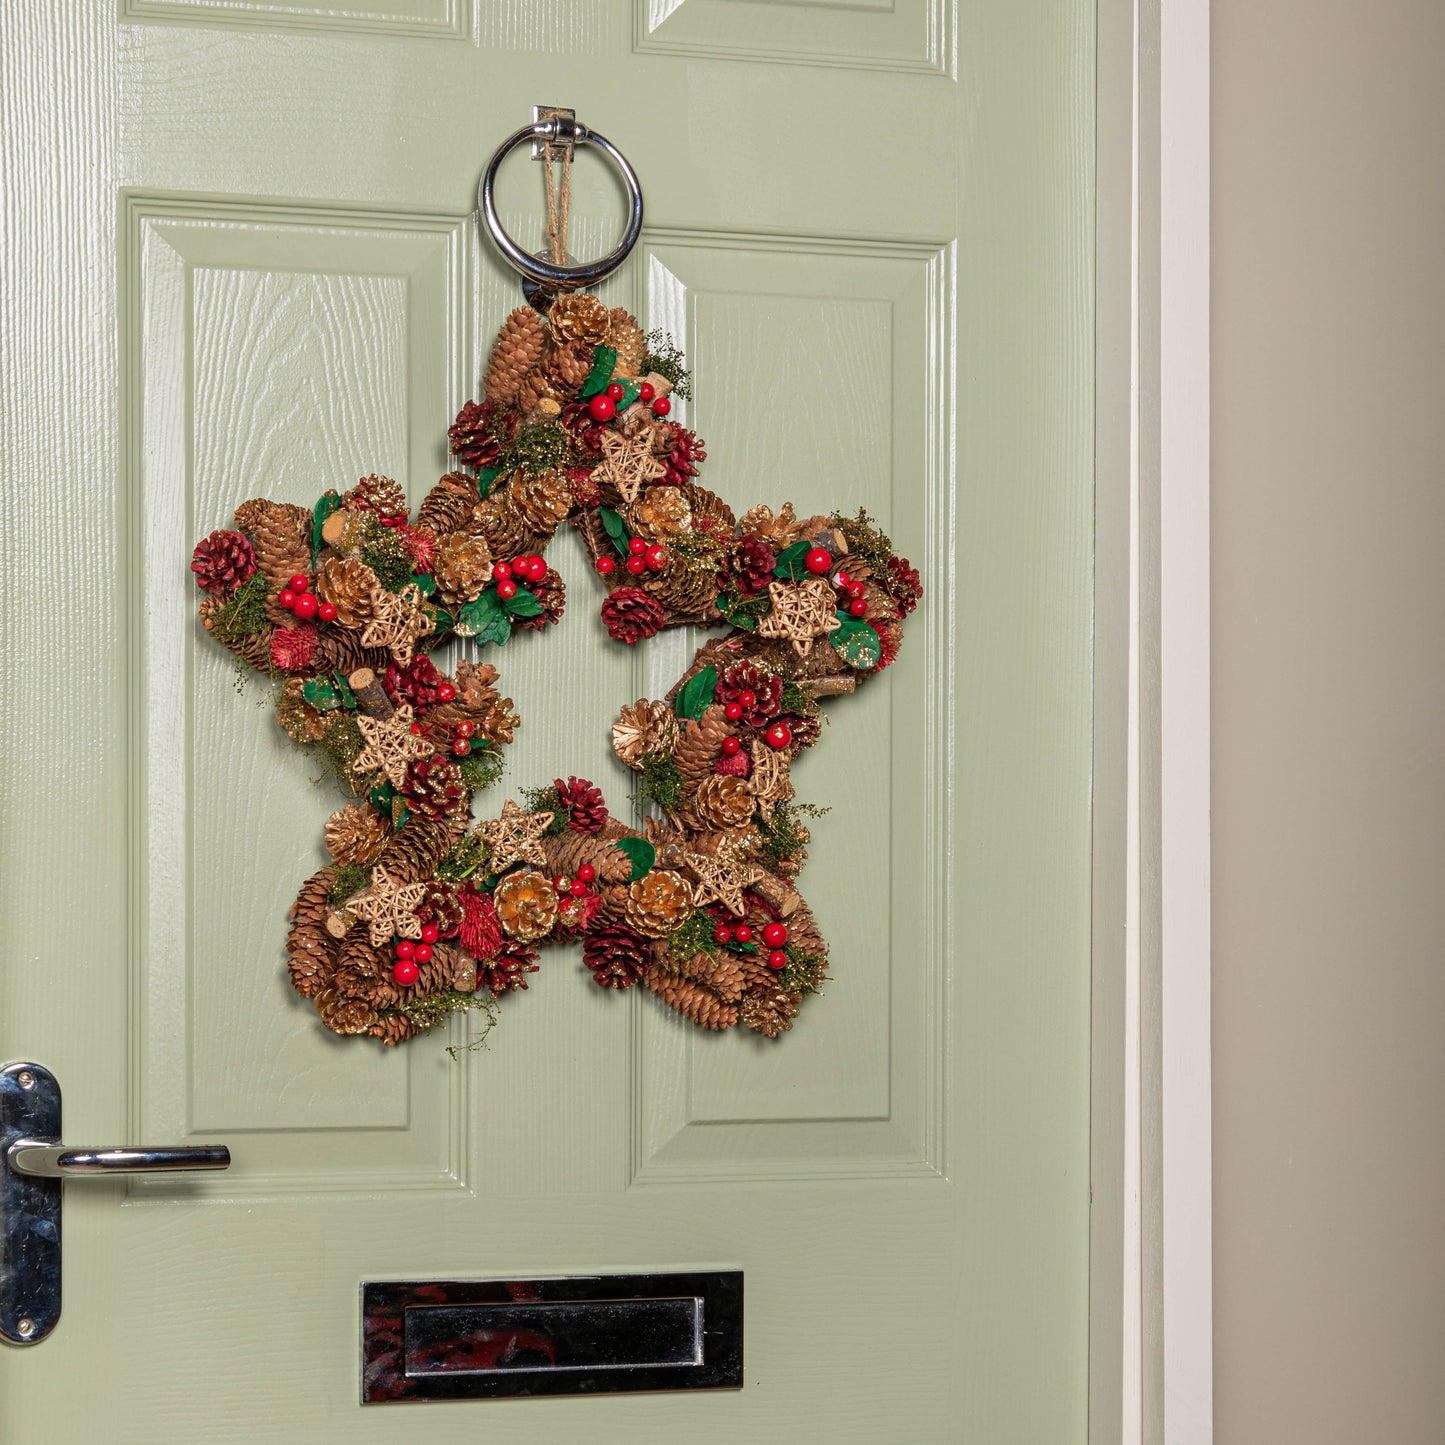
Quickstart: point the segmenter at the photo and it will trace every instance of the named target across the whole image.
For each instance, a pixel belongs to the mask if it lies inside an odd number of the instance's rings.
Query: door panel
[[[229,1142],[229,1174],[78,1185],[66,1195],[65,1319],[41,1347],[0,1351],[0,1437],[173,1441],[556,1440],[1081,1441],[1086,1419],[1092,426],[1092,7],[1083,0],[802,4],[707,0],[360,0],[344,7],[138,0],[56,9],[5,3],[6,325],[0,356],[9,527],[0,554],[17,580],[0,665],[0,708],[19,747],[5,757],[1,1054],[41,1059],[61,1077],[72,1141]],[[326,1034],[284,977],[285,910],[318,854],[334,792],[275,727],[260,683],[236,698],[230,661],[196,626],[189,547],[253,494],[305,503],[374,469],[398,476],[416,502],[447,465],[445,431],[519,288],[475,230],[474,185],[488,154],[539,102],[569,104],[625,150],[643,178],[650,220],[634,258],[601,290],[686,346],[697,390],[683,414],[708,442],[704,482],[734,503],[868,509],[923,572],[928,593],[896,666],[831,712],[827,739],[796,771],[800,797],[826,804],[800,884],[832,944],[834,981],[783,1041],[699,1034],[646,998],[595,989],[574,952],[554,951],[481,1049],[448,1056],[474,1023],[391,1052]],[[361,1281],[712,1269],[746,1271],[746,1377],[742,1392],[362,1408],[357,1402]],[[572,591],[563,625],[490,654],[523,717],[503,781],[477,807],[572,772],[596,778],[618,811],[631,784],[606,742],[619,705],[667,690],[699,639],[672,634],[632,653],[607,643],[581,545],[568,534],[548,551]],[[616,182],[586,153],[576,166],[572,252],[609,250],[620,224]],[[541,244],[539,170],[518,155],[503,173],[501,204],[512,235]]]

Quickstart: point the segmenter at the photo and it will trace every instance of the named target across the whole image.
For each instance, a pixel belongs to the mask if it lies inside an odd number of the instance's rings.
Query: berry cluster
[[[588,403],[588,410],[592,419],[599,423],[606,423],[616,416],[618,402],[624,398],[626,390],[620,382],[612,382],[601,392],[591,397]],[[638,388],[637,401],[643,404],[651,403],[652,414],[660,419],[667,416],[671,409],[671,402],[666,396],[656,397],[654,387],[649,382],[642,382]]]
[[[419,976],[419,966],[432,960],[433,946],[440,939],[440,931],[435,925],[427,924],[421,928],[421,939],[418,943],[410,939],[400,938],[393,941],[394,962],[392,972],[393,981],[401,986],[409,986],[415,983]]]
[[[308,620],[315,617],[325,622],[334,621],[338,611],[330,602],[321,602],[312,590],[312,579],[304,574],[297,573],[290,578],[287,587],[280,592],[277,599],[280,606],[302,620]]]

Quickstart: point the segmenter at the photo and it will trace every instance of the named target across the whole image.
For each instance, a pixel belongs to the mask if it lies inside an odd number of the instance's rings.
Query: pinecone
[[[515,398],[521,380],[540,360],[545,339],[541,320],[531,307],[519,307],[510,314],[500,330],[494,343],[484,381],[484,393],[488,400],[505,405]]]
[[[335,987],[326,987],[315,994],[315,1006],[323,1024],[334,1032],[344,1035],[357,1035],[367,1033],[377,1021],[376,1011],[364,1000],[340,993]]]
[[[776,555],[770,546],[755,534],[743,534],[736,542],[725,558],[716,578],[718,590],[746,598],[756,596],[767,590],[769,584],[773,579]]]
[[[621,989],[630,987],[646,973],[651,960],[651,945],[648,939],[624,923],[605,926],[588,936],[583,945],[583,961],[599,985]]]
[[[608,425],[592,417],[588,401],[573,401],[563,405],[560,418],[563,425],[571,435],[573,453],[579,463],[594,465],[601,458],[601,439]]]
[[[190,565],[199,586],[210,595],[228,597],[257,571],[257,559],[251,543],[242,533],[228,530],[216,530],[196,545]]]
[[[412,813],[440,821],[465,807],[468,795],[458,767],[451,759],[438,752],[411,762],[400,791]]]
[[[656,962],[659,968],[704,985],[724,1003],[738,1003],[748,985],[742,958],[727,952],[714,953],[698,950],[678,956],[659,944],[662,955]]]
[[[626,913],[629,924],[638,931],[652,937],[664,937],[685,922],[694,910],[694,899],[692,887],[683,875],[673,870],[654,868],[647,874],[630,885],[627,891]]]
[[[703,1028],[720,1031],[736,1024],[739,1012],[738,1005],[725,1003],[704,985],[668,972],[654,969],[645,976],[650,989],[666,1003]]]
[[[286,587],[291,576],[300,573],[309,574],[311,569],[311,513],[308,509],[290,504],[270,503],[259,517],[252,535],[255,557],[260,569],[277,590]]]
[[[750,821],[754,807],[754,799],[742,777],[714,773],[703,780],[689,800],[689,809],[704,825],[723,830],[742,828]]]
[[[262,498],[255,498],[242,503],[236,509],[233,515],[234,525],[237,530],[248,535],[255,532],[272,505],[269,500]]]
[[[672,536],[688,529],[691,518],[691,507],[686,497],[678,487],[654,486],[644,490],[628,510],[628,519],[635,534],[656,541],[665,541]]]
[[[348,676],[359,669],[367,668],[378,674],[384,672],[392,658],[387,648],[366,647],[362,644],[359,632],[328,628],[321,638],[314,661],[317,670],[337,670]]]
[[[344,806],[329,817],[325,830],[326,847],[336,865],[370,865],[380,853],[392,831],[386,820],[371,805],[351,803]]]
[[[294,741],[305,744],[317,741],[324,735],[327,720],[324,714],[307,702],[304,695],[304,679],[292,676],[284,684],[276,706],[277,722]]]
[[[700,467],[707,455],[704,445],[695,433],[675,423],[667,423],[665,432],[655,446],[655,451],[667,469],[659,484],[663,485],[680,486],[688,483],[700,473]]]
[[[615,753],[628,767],[637,768],[645,754],[671,755],[679,737],[678,721],[674,710],[663,702],[640,699],[634,705],[623,707],[612,729],[612,742]]]
[[[763,727],[781,711],[782,679],[751,658],[743,658],[721,671],[714,701],[724,705],[742,702],[743,694],[750,694],[753,700],[750,705],[743,705],[743,713],[737,725],[758,728]]]
[[[717,618],[716,598],[718,591],[715,566],[704,558],[674,555],[669,563],[661,572],[644,574],[643,580],[648,591],[652,593],[670,614],[669,621],[683,618]]]
[[[465,884],[456,895],[462,914],[458,937],[462,948],[476,960],[485,961],[498,951],[503,941],[503,935],[491,896]]]
[[[775,985],[763,991],[751,991],[743,996],[740,1009],[740,1019],[745,1026],[771,1039],[776,1039],[782,1033],[790,1030],[799,1012],[802,996],[800,992],[790,991]]]
[[[436,820],[423,815],[414,815],[406,821],[406,825],[389,840],[378,859],[378,866],[385,866],[389,875],[411,881],[429,878],[455,841],[454,831],[447,820]]]
[[[648,347],[645,335],[634,316],[623,308],[615,308],[611,311],[608,344],[616,348],[617,358],[613,374],[618,377],[631,378],[640,376],[648,354]]]
[[[480,405],[469,400],[462,408],[448,432],[451,451],[463,464],[479,470],[496,465],[503,445],[512,438],[517,422],[516,416],[493,400],[487,399]]]
[[[422,1026],[400,1014],[387,1014],[378,1018],[368,1031],[370,1036],[378,1038],[387,1046],[396,1046],[423,1032]]]
[[[329,908],[326,899],[335,871],[328,868],[319,871],[303,885],[291,910],[292,920],[287,943],[288,966],[293,987],[304,997],[311,997],[332,984],[335,970],[336,941],[325,931],[325,918]]]
[[[490,497],[475,508],[473,515],[473,524],[485,538],[495,561],[509,560],[521,554],[526,548],[527,528],[518,509],[504,501],[505,494]]]
[[[472,601],[479,595],[490,578],[493,564],[490,550],[484,537],[457,530],[442,537],[437,543],[432,572],[440,599],[454,606]]]
[[[601,616],[610,635],[616,640],[630,645],[655,635],[662,629],[666,615],[663,606],[647,592],[636,586],[625,586],[611,593],[602,605]]]
[[[564,471],[554,468],[539,473],[523,472],[514,473],[505,491],[504,503],[515,509],[527,531],[537,536],[549,537],[566,517],[572,506],[571,488]]]
[[[406,517],[409,509],[405,492],[398,482],[391,478],[373,473],[359,481],[357,485],[343,496],[343,505],[370,511],[380,518]]]
[[[528,373],[519,386],[515,404],[524,415],[530,414],[544,401],[555,404],[559,408],[570,398],[571,392],[561,381],[540,365]]]
[[[499,698],[474,711],[473,715],[477,725],[477,734],[496,744],[510,743],[514,730],[520,721],[519,715],[513,711],[511,699]]]
[[[268,625],[262,631],[242,637],[229,636],[219,640],[237,657],[250,666],[262,672],[269,672],[271,668],[270,642],[272,630]],[[203,625],[208,631],[213,628],[213,617],[207,611],[207,606],[218,600],[208,597],[202,603],[200,614]]]
[[[442,938],[449,939],[457,935],[463,920],[463,907],[457,895],[457,890],[455,886],[437,879],[429,879],[425,885],[426,891],[417,910],[417,916],[422,923],[436,926]]]
[[[886,586],[897,605],[901,614],[906,616],[914,610],[923,597],[923,588],[919,572],[906,559],[896,556],[889,556],[886,567]]]
[[[731,508],[716,494],[702,487],[689,484],[681,488],[691,507],[693,529],[703,533],[731,547],[736,530],[736,521]]]
[[[279,627],[272,633],[270,641],[270,659],[273,667],[282,672],[299,672],[309,668],[317,652],[319,633],[315,625],[307,621],[295,626]]]
[[[514,619],[514,627],[542,632],[548,625],[556,625],[564,614],[566,595],[565,584],[559,573],[550,568],[541,579],[529,580],[526,585],[542,606],[543,612],[534,617],[518,617]]]
[[[690,792],[695,790],[708,778],[714,776],[715,765],[722,755],[722,740],[733,733],[733,724],[726,719],[724,706],[715,702],[706,709],[700,719],[682,721],[681,734],[672,755]]]
[[[565,782],[560,778],[553,780],[560,807],[566,815],[568,828],[586,834],[596,834],[608,820],[608,810],[601,790],[590,781],[572,776]]]
[[[592,866],[600,884],[626,883],[630,880],[632,864],[629,857],[604,836],[573,832],[569,829],[542,839],[547,859],[546,869],[550,877],[574,878],[584,864]]]
[[[426,715],[438,702],[437,687],[446,680],[428,656],[417,656],[404,670],[393,660],[389,662],[382,677],[383,686],[389,698],[395,705],[410,704],[418,718]]]
[[[495,667],[487,663],[477,663],[465,658],[457,660],[455,683],[458,699],[468,708],[479,709],[497,700],[499,696],[491,684],[496,681],[499,675]]]
[[[494,903],[499,921],[507,934],[525,943],[543,937],[556,922],[557,896],[551,881],[538,870],[517,870],[508,874],[497,884],[494,894]]]
[[[605,305],[593,295],[581,293],[558,296],[549,309],[547,320],[547,329],[554,344],[558,346],[577,344],[594,347],[607,341],[611,323],[611,315]]]
[[[593,360],[593,348],[585,344],[575,343],[554,348],[548,354],[544,364],[549,377],[560,388],[574,395],[585,383],[590,373]]]
[[[461,472],[449,472],[441,477],[428,493],[417,514],[417,527],[428,529],[437,536],[463,529],[480,500],[475,479]]]
[[[811,535],[822,524],[822,519],[811,519],[801,524],[796,517],[792,502],[787,502],[776,515],[768,505],[758,505],[746,512],[740,520],[739,527],[742,532],[751,532],[759,536],[777,551],[781,551],[793,543]]]
[[[363,629],[371,619],[373,611],[371,597],[379,582],[371,567],[358,560],[331,556],[322,563],[316,575],[314,590],[320,601],[329,603],[336,608],[335,623],[340,627],[353,630]]]
[[[528,987],[526,975],[539,970],[536,950],[524,944],[512,943],[507,950],[477,968],[477,984],[479,989],[484,988],[496,999],[504,993]]]

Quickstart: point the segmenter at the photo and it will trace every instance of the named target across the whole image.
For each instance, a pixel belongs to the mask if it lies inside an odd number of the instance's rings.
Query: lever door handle
[[[12,1144],[7,1151],[9,1166],[15,1172],[41,1178],[63,1178],[227,1169],[231,1162],[229,1149],[224,1146],[210,1146],[80,1148],[33,1139],[21,1139]]]
[[[61,1234],[64,1181],[96,1176],[223,1170],[232,1164],[229,1149],[219,1144],[165,1147],[78,1147],[62,1143],[61,1090],[56,1076],[37,1062],[14,1062],[0,1066],[0,1342],[28,1346],[43,1340],[58,1324],[61,1304]]]

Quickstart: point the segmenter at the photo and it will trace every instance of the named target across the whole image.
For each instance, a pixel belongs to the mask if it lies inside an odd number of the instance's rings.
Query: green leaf
[[[645,838],[635,837],[626,837],[616,841],[615,846],[627,855],[632,865],[631,881],[636,881],[646,875],[654,865],[656,857],[656,851],[652,843]]]
[[[380,813],[390,815],[392,803],[396,795],[395,790],[388,781],[371,790],[368,796],[373,807]]]
[[[340,497],[335,491],[329,491],[318,500],[313,510],[312,555],[314,564],[325,544],[322,537],[322,531],[325,521],[342,506]]]
[[[476,480],[480,499],[485,499],[493,488],[502,471],[501,467],[486,467],[481,470]]]
[[[303,684],[303,695],[307,702],[321,711],[329,711],[344,707],[355,708],[355,698],[343,674],[338,671],[329,676],[323,674]]]
[[[616,411],[619,415],[639,399],[641,382],[638,378],[619,382],[623,387],[623,396],[615,401]]]
[[[863,670],[869,670],[876,667],[881,658],[881,644],[878,634],[867,622],[840,612],[841,626],[830,635],[829,639],[835,650],[852,667]]]
[[[509,616],[528,618],[542,615],[545,610],[537,596],[527,589],[519,586],[513,597],[503,601],[503,608]]]
[[[697,673],[679,692],[675,701],[675,710],[678,718],[699,720],[715,696],[719,673],[710,664]]]
[[[606,346],[599,346],[594,349],[594,359],[586,381],[579,393],[579,399],[585,400],[602,392],[611,380],[617,359],[617,349]]]
[[[459,636],[475,637],[490,628],[496,618],[503,617],[501,601],[494,588],[487,588],[478,598],[462,607],[455,622],[455,629]]]
[[[808,575],[803,561],[812,546],[811,542],[804,540],[790,545],[778,554],[773,574],[780,579],[797,581]]]
[[[435,620],[434,635],[438,638],[451,631],[455,628],[456,620],[448,611],[438,608],[432,608],[432,614]]]
[[[430,573],[413,573],[412,580],[417,586],[421,595],[428,598],[434,593],[436,586],[435,580]]]
[[[625,558],[629,555],[629,545],[631,537],[626,525],[619,513],[613,509],[605,506],[599,506],[598,511],[604,526],[617,551]]]

